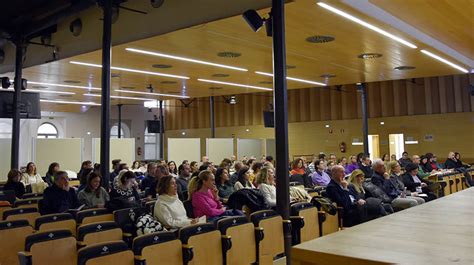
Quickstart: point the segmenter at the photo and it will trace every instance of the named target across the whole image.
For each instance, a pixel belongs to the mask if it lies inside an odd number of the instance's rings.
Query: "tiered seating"
[[[257,261],[256,250],[256,244],[254,226],[246,217],[228,217],[218,221],[217,226],[221,233],[224,240],[230,240],[230,249],[224,249],[224,264],[252,264]]]
[[[182,244],[180,240],[176,238],[175,234],[172,232],[160,232],[141,236],[134,239],[132,248],[135,255],[136,263],[138,265],[144,265],[177,264],[183,264],[183,257]]]
[[[33,229],[30,225],[27,220],[17,220],[13,221],[4,221],[0,222],[0,245],[2,248],[0,252],[0,264],[11,265],[19,264],[18,257],[18,252],[24,250],[25,244],[25,238],[33,233]]]
[[[54,230],[62,229],[69,230],[73,236],[76,236],[76,222],[71,214],[67,213],[62,213],[60,214],[56,214],[44,215],[36,218],[34,227],[36,231],[43,232]]]
[[[222,246],[221,235],[214,225],[210,223],[205,224],[197,224],[182,228],[179,232],[179,237],[186,252],[191,251],[193,255],[185,255],[184,262],[185,264],[196,265],[217,265],[223,263]]]
[[[101,265],[105,264],[120,265],[134,265],[134,256],[132,251],[128,248],[127,244],[122,241],[114,241],[98,244],[94,244],[81,249],[77,254],[78,258],[77,265]],[[63,264],[69,264],[68,262]]]
[[[310,203],[301,202],[303,203],[297,203],[292,205],[290,211],[290,219],[292,222],[292,238],[293,244],[297,244],[311,240],[320,237],[320,231],[319,216],[317,208]]]
[[[82,224],[87,224],[97,222],[114,221],[114,216],[107,209],[103,208],[96,208],[94,209],[90,209],[79,211],[76,215],[76,220],[79,225]]]
[[[111,221],[107,222],[97,222],[88,224],[84,224],[78,227],[77,234],[78,246],[82,247],[84,246],[111,241],[118,241],[122,240],[122,231],[115,222]]]
[[[7,210],[3,212],[3,219],[8,221],[19,220],[27,220],[31,226],[33,226],[37,217],[41,216],[40,215],[37,208],[12,208],[14,209]]]

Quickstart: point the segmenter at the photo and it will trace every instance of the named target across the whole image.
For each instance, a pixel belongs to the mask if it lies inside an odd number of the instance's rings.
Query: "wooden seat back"
[[[40,215],[37,208],[15,208],[8,210],[4,211],[3,214],[4,220],[10,221],[19,220],[27,220],[31,226],[35,226],[34,225],[36,218],[40,216]]]
[[[102,265],[106,264],[115,265],[134,265],[134,256],[132,251],[128,248],[127,244],[122,241],[112,241],[98,244],[94,244],[83,248],[78,251],[77,265]]]
[[[255,227],[263,228],[263,233],[264,235],[263,240],[260,241],[258,245],[258,259],[260,264],[266,264],[273,260],[274,257],[280,254],[284,253],[284,240],[283,221],[282,217],[272,210],[263,210],[251,214],[250,218]]]
[[[141,262],[147,265],[174,264],[178,265],[183,263],[183,258],[182,245],[180,240],[176,238],[175,234],[172,232],[157,232],[159,233],[154,233],[137,237],[133,241],[133,246],[132,248],[137,262]]]
[[[95,209],[90,209],[79,211],[76,216],[76,220],[78,224],[88,224],[98,222],[114,221],[114,217],[107,209],[103,208],[93,208]]]
[[[0,222],[0,244],[1,248],[0,255],[0,264],[10,265],[19,265],[18,252],[24,250],[25,244],[25,238],[33,233],[33,229],[30,225],[27,220],[18,220],[14,221],[4,221]]]
[[[36,233],[27,237],[25,243],[25,251],[31,255],[32,265],[53,265],[76,264],[77,260],[77,253],[76,240],[68,230],[56,230],[40,233]]]
[[[257,250],[255,236],[255,229],[253,224],[249,222],[246,217],[227,217],[229,218],[224,218],[218,221],[217,226],[220,231],[222,235],[230,237],[230,239],[232,246],[225,254],[225,260],[226,264],[254,264],[257,260],[256,254]]]
[[[76,236],[76,222],[72,215],[68,213],[62,213],[56,214],[45,215],[38,217],[35,221],[35,230],[40,232],[44,232],[54,230],[62,229],[69,230],[73,236]]]
[[[78,227],[77,232],[77,236],[78,242],[80,246],[87,246],[93,244],[95,244],[112,241],[119,241],[123,239],[123,233],[121,229],[117,225],[115,222],[110,221],[108,222],[100,222],[88,224],[84,224]]]
[[[214,225],[209,223],[204,224],[199,224],[186,227],[182,228],[179,232],[179,237],[182,243],[193,248],[193,256],[192,260],[187,264],[192,265],[221,265],[223,262],[222,248],[221,235],[219,231],[215,229]]]

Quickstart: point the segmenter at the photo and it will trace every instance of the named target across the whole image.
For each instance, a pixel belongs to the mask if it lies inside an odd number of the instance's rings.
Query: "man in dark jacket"
[[[178,196],[181,201],[183,201],[187,200],[188,194],[188,187],[189,181],[191,174],[191,170],[189,165],[183,164],[178,167],[178,172],[179,176],[176,180],[177,187],[178,191]]]
[[[405,166],[412,162],[410,158],[409,159],[408,151],[407,153],[406,151],[402,153],[402,158],[399,159],[399,162],[402,168],[403,168],[407,167]]]
[[[371,166],[371,161],[369,156],[368,155],[364,155],[361,160],[361,162],[359,165],[359,169],[363,171],[365,176],[365,178],[371,178],[373,174],[373,170]]]
[[[40,210],[41,214],[46,214],[61,213],[66,212],[71,209],[77,209],[79,206],[79,202],[75,190],[69,186],[69,179],[67,173],[63,171],[59,171],[54,174],[54,184],[50,187],[46,188],[44,192],[42,204],[42,208]]]
[[[348,227],[359,224],[367,220],[367,211],[366,204],[365,200],[361,199],[357,200],[354,196],[350,194],[348,187],[348,182],[344,178],[344,167],[337,165],[332,168],[331,180],[326,188],[326,193],[327,197],[337,204],[338,206],[343,208],[343,226]]]

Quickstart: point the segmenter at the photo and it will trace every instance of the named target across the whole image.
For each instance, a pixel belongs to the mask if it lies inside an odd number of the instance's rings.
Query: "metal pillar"
[[[165,122],[164,124],[163,106],[163,100],[160,100],[159,103],[159,110],[160,128],[160,159],[163,160],[164,158],[164,131]]]
[[[215,138],[215,110],[214,106],[215,106],[214,100],[214,96],[210,96],[210,120],[211,134],[211,138]]]
[[[272,5],[273,41],[273,71],[274,75],[273,79],[274,89],[274,110],[276,153],[276,160],[277,164],[276,177],[277,210],[285,221],[289,219],[289,179],[287,167],[288,167],[288,119],[287,112],[288,108],[287,97],[286,74],[286,59],[285,36],[284,7],[284,0],[272,0]],[[288,225],[284,232],[285,252],[287,264],[291,264],[291,259],[290,255],[291,247],[291,232]]]
[[[112,0],[102,0],[103,16],[103,27],[102,50],[102,85],[101,108],[101,131],[100,154],[101,174],[103,179],[102,183],[104,187],[109,188],[110,174],[109,166],[110,160],[110,126],[109,122],[110,118],[110,102],[111,66],[111,44],[112,22]]]
[[[11,169],[19,169],[19,155],[20,133],[20,111],[21,99],[22,79],[23,55],[23,50],[25,46],[25,41],[21,38],[16,41],[15,75],[14,80],[14,90],[13,105],[12,128],[11,153]]]
[[[358,85],[358,90],[361,94],[361,109],[362,115],[363,131],[363,135],[364,153],[368,155],[369,155],[368,142],[368,120],[367,103],[366,83],[361,83],[359,84]]]
[[[119,104],[117,105],[118,109],[118,138],[121,138],[122,137],[121,133],[122,125],[121,126],[122,120],[122,108],[123,104]]]

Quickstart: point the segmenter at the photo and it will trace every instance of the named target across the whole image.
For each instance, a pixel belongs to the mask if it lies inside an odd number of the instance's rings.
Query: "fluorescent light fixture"
[[[97,103],[91,102],[84,102],[72,101],[56,100],[52,100],[40,99],[40,102],[50,103],[67,104],[80,105],[95,106],[99,106],[102,105]]]
[[[384,125],[385,124],[382,120],[380,123],[380,125]]]
[[[201,79],[199,77],[198,81],[210,83],[220,84],[225,85],[241,87],[248,88],[256,89],[260,90],[271,91],[274,89],[269,88],[254,86],[241,84],[235,83],[225,82],[213,80],[203,79]]]
[[[110,96],[110,98],[119,99],[137,100],[144,101],[148,101],[152,99],[147,98],[128,97],[120,96]],[[101,95],[97,94],[93,94],[87,93],[82,95],[84,96],[101,97]]]
[[[297,78],[287,76],[286,79],[288,80],[300,82],[305,83],[322,86],[326,86],[326,84],[324,83],[313,81]],[[257,74],[273,77],[273,74],[264,72],[256,71],[254,72]]]
[[[187,134],[184,132],[181,133],[183,136]]]
[[[145,101],[144,103],[144,107],[147,108],[158,108],[159,103],[158,100],[148,100],[150,101]]]
[[[352,142],[352,145],[357,146],[362,146],[363,144],[363,142]]]
[[[127,90],[123,90],[117,89],[114,91],[122,93],[139,94],[144,95],[161,96],[169,97],[184,98],[191,98],[188,96],[184,96],[172,94],[157,93],[149,92],[135,91]]]
[[[220,64],[205,61],[199,60],[183,57],[166,54],[155,52],[138,49],[132,48],[126,48],[127,51],[139,53],[144,54],[161,57],[178,60],[195,63],[224,68],[240,71],[248,71],[247,69],[236,67]]]
[[[111,66],[111,69],[115,70],[128,72],[145,74],[150,75],[160,76],[173,78],[182,79],[190,79],[189,77],[162,73],[146,71],[128,68],[119,67]],[[102,65],[89,63],[74,61],[70,61],[71,64],[81,65],[86,66],[100,68],[102,68]]]
[[[414,140],[412,141],[405,141],[405,144],[418,144],[418,141]]]
[[[50,86],[57,87],[72,88],[76,88],[90,90],[101,90],[101,88],[86,86],[70,85],[62,84],[48,83],[31,81],[27,81],[28,84],[39,85]]]
[[[421,52],[427,55],[448,65],[465,73],[469,73],[470,72],[466,69],[445,59],[428,51],[424,50],[421,50]]]
[[[248,132],[251,130],[247,128],[245,131]]]
[[[77,93],[72,92],[58,91],[50,90],[46,90],[30,89],[26,89],[28,90],[24,90],[22,93],[26,92],[26,93],[30,92],[41,93],[61,94],[66,95],[73,95]],[[14,89],[10,88],[9,87],[8,91],[14,91]]]
[[[343,11],[333,7],[327,4],[322,2],[318,2],[317,4],[322,7],[345,18],[350,20],[356,23],[372,30],[387,37],[392,39],[405,45],[416,50],[417,46],[394,35],[382,29],[362,20],[347,13]]]
[[[331,126],[328,124],[326,124],[325,127],[328,128]]]

